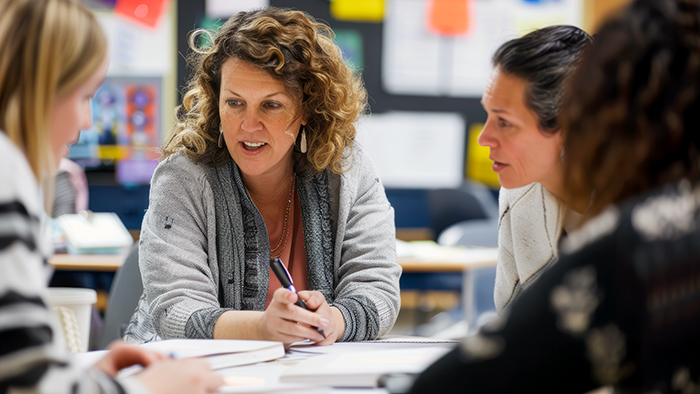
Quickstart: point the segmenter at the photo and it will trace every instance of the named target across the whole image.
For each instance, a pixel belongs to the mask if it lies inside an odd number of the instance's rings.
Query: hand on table
[[[344,331],[344,321],[341,313],[336,307],[331,308],[328,304],[323,294],[317,291],[300,291],[299,296],[305,301],[308,308],[328,321],[330,323],[323,328],[326,338],[316,342],[316,345],[330,345],[337,341],[342,335]]]
[[[297,294],[283,288],[275,290],[272,301],[261,317],[259,328],[260,337],[289,344],[307,339],[317,342],[325,342],[328,338],[329,330],[335,331],[335,323],[329,307],[321,293],[304,291],[300,293],[304,299],[314,293],[319,294],[314,299],[314,307],[309,305],[309,309],[318,309],[318,302],[317,297],[323,298],[323,303],[326,307],[316,311],[306,310],[294,304],[297,299]],[[322,328],[327,337],[325,341],[322,335],[311,326]],[[335,342],[335,336],[333,340],[328,344]]]
[[[93,366],[111,377],[115,377],[118,372],[122,369],[134,365],[141,365],[145,368],[156,362],[164,360],[167,357],[162,354],[147,350],[134,345],[127,344],[120,340],[117,340],[108,345],[107,349],[109,352]]]
[[[224,383],[223,379],[220,375],[213,372],[208,362],[202,359],[193,359],[175,360],[156,352],[149,351],[134,345],[127,345],[120,341],[116,341],[108,346],[109,353],[93,366],[114,378],[119,370],[137,364],[141,365],[146,369],[134,377],[152,394],[169,394],[175,392],[189,394],[203,394],[217,392],[219,387]]]
[[[223,377],[212,371],[209,363],[203,359],[183,359],[179,360],[171,359],[167,359],[153,365],[134,377],[152,394],[164,394],[177,393],[196,394],[215,393],[224,382]]]

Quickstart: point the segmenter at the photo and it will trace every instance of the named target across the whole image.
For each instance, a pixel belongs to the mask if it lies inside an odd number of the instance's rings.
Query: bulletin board
[[[86,0],[86,4],[93,10],[107,37],[110,63],[105,80],[91,101],[92,122],[90,129],[82,131],[78,142],[70,148],[69,158],[81,164],[87,171],[89,178],[100,171],[114,175],[112,183],[133,187],[149,184],[160,155],[157,150],[161,145],[167,130],[172,125],[169,115],[176,103],[175,82],[175,40],[175,20],[172,0]]]
[[[483,92],[491,70],[491,59],[496,49],[508,40],[521,36],[533,30],[550,25],[567,24],[582,27],[584,10],[583,0],[391,0],[386,3],[386,11],[383,24],[382,80],[386,91],[392,94],[405,94],[480,98]]]
[[[446,4],[450,1],[423,0],[268,0],[271,5],[302,10],[327,23],[337,34],[337,42],[343,49],[349,64],[361,72],[369,97],[369,104],[372,116],[377,115],[378,122],[360,122],[358,129],[381,133],[383,128],[374,125],[397,120],[396,114],[421,114],[434,119],[444,116],[438,123],[453,125],[455,116],[461,117],[461,135],[453,136],[450,140],[425,138],[425,142],[437,142],[447,149],[457,148],[460,158],[449,171],[461,174],[461,180],[466,176],[465,165],[469,130],[476,130],[478,125],[485,122],[486,114],[480,103],[481,94],[491,68],[490,57],[499,44],[526,31],[552,24],[567,23],[582,26],[583,0],[469,0],[456,2],[466,4],[464,15],[443,25],[441,18],[430,15],[430,9],[437,3]],[[202,26],[207,17],[207,3],[221,3],[216,0],[180,0],[178,4],[178,49],[180,53],[188,53],[187,35],[195,26]],[[387,188],[415,188],[456,187],[460,180],[451,178],[441,183],[424,182],[419,184],[402,182],[387,182]],[[182,93],[192,72],[186,68],[184,58],[180,57],[178,65],[178,85]],[[374,139],[360,141],[371,146],[370,151],[387,136],[376,134]],[[423,133],[443,136],[440,129],[421,128]],[[457,26],[452,34],[441,34]],[[453,11],[442,9],[442,16]],[[393,152],[393,157],[401,157],[401,153]],[[399,121],[391,124],[394,131]],[[397,148],[389,144],[385,149]],[[428,164],[432,161],[422,157]]]

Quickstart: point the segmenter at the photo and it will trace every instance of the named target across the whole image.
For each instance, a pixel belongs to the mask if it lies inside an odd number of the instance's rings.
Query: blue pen
[[[272,271],[273,271],[283,287],[297,294],[298,294],[296,289],[294,286],[291,276],[282,262],[279,258],[270,259],[270,264]],[[295,305],[296,305],[304,309],[309,310],[305,302],[298,296]],[[318,331],[322,335],[325,340],[326,337],[322,328],[312,327]]]

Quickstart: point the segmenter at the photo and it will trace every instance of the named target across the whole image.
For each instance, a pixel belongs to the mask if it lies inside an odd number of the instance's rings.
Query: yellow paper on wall
[[[333,17],[338,20],[365,22],[382,22],[384,15],[384,0],[332,0],[330,6],[330,12]]]
[[[127,153],[126,148],[118,145],[100,145],[98,150],[100,159],[106,159],[119,160],[125,158]]]
[[[549,15],[547,16],[539,16],[535,18],[527,18],[521,17],[516,19],[515,25],[519,36],[523,36],[535,30],[550,26],[557,25],[566,24],[567,20],[566,15]]]
[[[493,171],[492,167],[493,163],[489,158],[490,150],[488,147],[480,146],[477,140],[485,124],[475,123],[469,128],[466,170],[467,178],[481,182],[492,188],[500,188],[497,173]]]

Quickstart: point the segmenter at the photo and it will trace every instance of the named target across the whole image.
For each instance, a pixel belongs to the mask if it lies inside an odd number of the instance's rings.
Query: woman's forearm
[[[345,330],[345,321],[341,311],[336,307],[331,307],[331,312],[336,325],[337,335],[337,339],[341,339],[343,335]]]
[[[265,340],[261,332],[260,323],[264,312],[256,311],[227,311],[220,315],[215,324],[213,334],[214,339],[238,339],[261,340]]]

